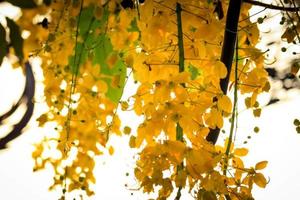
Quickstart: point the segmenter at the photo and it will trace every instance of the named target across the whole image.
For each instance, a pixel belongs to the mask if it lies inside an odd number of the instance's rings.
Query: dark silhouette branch
[[[227,69],[227,76],[223,79],[220,80],[220,87],[224,94],[228,93],[227,92],[229,81],[232,63],[234,55],[235,45],[236,41],[237,31],[238,24],[242,0],[230,0],[228,8],[226,21],[224,37],[222,51],[221,56],[221,60],[225,65]],[[220,131],[220,129],[216,127],[215,129],[211,129],[209,133],[206,138],[207,141],[213,143],[211,144],[216,144]]]
[[[21,135],[23,129],[28,123],[33,113],[34,107],[33,99],[35,91],[35,82],[32,67],[29,62],[26,62],[25,65],[26,75],[26,79],[25,88],[21,98],[20,99],[17,103],[17,104],[12,107],[9,111],[0,117],[0,125],[2,121],[3,120],[11,115],[19,106],[25,99],[27,108],[25,113],[20,121],[15,125],[14,124],[13,130],[4,137],[0,139],[0,149],[2,149],[6,148],[7,143],[8,143]]]
[[[4,120],[11,116],[17,109],[21,104],[24,96],[25,90],[24,91],[24,92],[21,96],[16,104],[12,106],[10,110],[5,113],[1,116],[0,117],[0,125],[2,125]]]
[[[280,6],[269,4],[267,4],[262,2],[251,0],[243,0],[243,2],[258,6],[264,7],[269,9],[278,10],[291,12],[295,12],[300,11],[300,7],[286,7]]]

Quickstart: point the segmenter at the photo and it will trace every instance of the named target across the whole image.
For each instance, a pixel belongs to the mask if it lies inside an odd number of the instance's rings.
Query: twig
[[[258,6],[264,7],[269,9],[278,10],[290,12],[295,12],[300,11],[300,7],[288,7],[278,6],[270,4],[267,4],[262,2],[251,0],[243,0],[243,2]]]

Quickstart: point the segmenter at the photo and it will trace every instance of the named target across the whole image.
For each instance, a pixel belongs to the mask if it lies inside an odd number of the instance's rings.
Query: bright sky
[[[285,98],[282,102],[264,108],[260,118],[254,119],[250,111],[246,111],[240,112],[238,120],[239,124],[238,128],[237,145],[242,145],[243,141],[250,135],[247,146],[250,150],[249,154],[246,158],[246,163],[252,165],[263,160],[269,160],[268,166],[264,172],[270,181],[265,190],[255,188],[254,197],[258,200],[264,200],[268,199],[277,200],[287,199],[292,200],[298,200],[300,195],[300,161],[299,157],[300,153],[300,135],[297,134],[293,125],[293,120],[300,116],[300,91],[292,90],[285,94]],[[47,130],[36,128],[37,124],[33,119],[30,124],[31,126],[23,135],[11,143],[8,149],[0,151],[0,193],[1,199],[8,200],[30,199],[31,200],[49,200],[58,199],[56,192],[47,192],[52,180],[52,174],[51,169],[33,173],[33,161],[31,157],[31,153],[34,148],[32,144],[40,138]],[[151,198],[133,190],[138,187],[135,183],[133,175],[134,159],[137,153],[128,147],[128,138],[123,138],[113,137],[111,143],[115,148],[115,152],[114,156],[104,155],[97,161],[95,172],[97,180],[96,189],[96,196],[90,198],[91,200],[102,199],[109,200],[120,199],[141,200]],[[0,69],[0,78],[1,82],[0,87],[0,113],[4,112],[11,103],[18,98],[22,90],[21,86],[25,82],[20,70],[12,70],[9,65],[3,65]],[[135,125],[137,120],[133,115],[123,112],[122,117],[124,124]],[[37,101],[41,100],[41,79],[39,75],[41,72],[39,68],[35,67],[36,76],[38,82]],[[37,103],[36,106],[35,117],[44,109],[43,103]],[[0,127],[0,136],[10,128],[6,125]],[[193,199],[191,195],[187,193],[183,195],[182,200],[188,200]],[[260,126],[260,132],[256,134],[252,131],[254,126]],[[260,100],[264,102],[268,99],[268,95],[264,95]],[[127,86],[132,92],[133,84]],[[10,123],[18,118],[15,115]],[[129,176],[125,176],[128,171]],[[130,94],[126,92],[125,96]],[[124,187],[126,183],[128,187]]]

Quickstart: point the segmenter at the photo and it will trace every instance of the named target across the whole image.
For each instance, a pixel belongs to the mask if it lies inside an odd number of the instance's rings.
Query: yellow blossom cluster
[[[263,67],[264,54],[255,48],[259,33],[255,23],[250,22],[248,12],[250,7],[242,6],[238,31],[238,46],[236,62],[238,78],[234,77],[235,69],[228,72],[226,66],[219,60],[224,36],[225,20],[216,16],[216,4],[210,1],[167,0],[169,1],[147,0],[142,4],[134,1],[132,7],[125,7],[120,0],[103,1],[96,0],[54,1],[48,7],[44,6],[30,11],[24,10],[23,15],[19,21],[23,29],[32,31],[25,46],[26,52],[34,52],[43,59],[42,65],[45,78],[45,99],[50,110],[38,118],[41,127],[47,122],[55,122],[55,130],[36,146],[33,156],[36,160],[36,169],[43,169],[48,162],[53,166],[55,173],[53,187],[61,186],[63,194],[78,189],[84,190],[89,196],[93,194],[90,185],[96,182],[93,173],[95,156],[100,155],[111,133],[121,135],[121,122],[116,112],[119,103],[124,111],[132,108],[136,114],[145,118],[139,126],[136,133],[131,133],[130,127],[124,127],[124,133],[131,134],[129,147],[142,149],[135,170],[135,175],[144,192],[153,192],[156,185],[161,186],[157,199],[166,199],[174,191],[174,186],[196,191],[197,199],[225,199],[228,195],[232,199],[247,199],[252,198],[251,192],[253,183],[261,187],[265,187],[266,181],[263,175],[255,170],[264,169],[266,162],[259,163],[253,168],[244,167],[241,157],[247,154],[247,150],[240,148],[227,150],[228,142],[222,147],[216,147],[206,141],[206,137],[211,129],[222,129],[225,118],[234,112],[233,103],[227,95],[222,92],[219,81],[229,76],[232,84],[242,93],[250,94],[246,102],[247,107],[255,107],[258,93],[269,90],[267,74]],[[132,70],[135,81],[139,83],[138,89],[128,102],[119,102],[123,91],[127,69]],[[24,23],[27,18],[33,19],[43,14],[49,22],[46,27],[32,21]],[[57,149],[58,157],[45,156],[46,149]],[[224,15],[227,15],[228,0],[222,2]],[[113,154],[113,149],[109,147],[109,153]],[[230,176],[225,171],[229,171],[234,175]]]
[[[43,127],[47,122],[54,122],[55,126],[36,147],[32,155],[35,160],[35,170],[43,169],[47,163],[52,165],[55,172],[54,182],[50,189],[61,187],[64,199],[64,193],[80,189],[90,196],[94,193],[90,187],[95,181],[93,171],[95,164],[95,156],[101,155],[111,133],[120,134],[120,121],[115,112],[117,103],[106,95],[109,87],[117,87],[121,80],[113,82],[115,75],[111,73],[102,73],[106,66],[102,67],[101,63],[87,59],[88,48],[94,48],[89,40],[93,40],[95,35],[105,31],[105,20],[96,20],[93,13],[89,15],[88,9],[94,9],[94,2],[66,1],[54,1],[50,7],[43,6],[33,10],[23,10],[22,17],[18,20],[24,30],[30,30],[30,34],[27,40],[28,46],[25,42],[26,57],[38,55],[43,61],[42,65],[44,76],[45,92],[45,98],[49,111],[38,118],[39,125]],[[120,66],[119,58],[108,67],[112,70],[116,65]],[[50,151],[55,152],[54,157],[46,153]],[[41,24],[41,20],[47,20],[47,24]],[[85,24],[92,24],[87,28]],[[103,58],[109,60],[111,56]],[[27,19],[38,19],[31,21]],[[93,27],[97,25],[97,30]],[[121,79],[124,80],[124,74]]]

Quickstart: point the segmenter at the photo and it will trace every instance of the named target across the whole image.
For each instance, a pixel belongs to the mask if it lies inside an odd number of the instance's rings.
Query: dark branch
[[[34,107],[33,99],[35,91],[35,82],[33,73],[31,65],[27,61],[25,65],[26,71],[26,80],[25,87],[21,100],[18,101],[17,105],[25,99],[26,101],[27,110],[21,120],[15,125],[14,126],[12,131],[4,137],[0,139],[0,150],[6,148],[6,144],[13,140],[21,135],[23,129],[28,123],[33,113]],[[16,108],[15,109],[16,105],[10,110],[15,110]],[[11,111],[7,112],[10,113]],[[5,118],[7,117],[2,117]]]
[[[227,14],[225,30],[223,42],[222,52],[221,55],[221,60],[225,65],[227,69],[227,75],[225,78],[220,80],[220,87],[224,94],[228,93],[227,92],[228,85],[231,72],[232,63],[234,55],[235,45],[236,41],[237,31],[242,0],[230,0],[228,9]],[[212,145],[216,143],[219,135],[220,129],[218,128],[214,128],[216,129],[211,129],[209,133],[206,138],[207,141],[212,143]]]
[[[11,107],[12,108],[1,116],[0,117],[0,125],[2,125],[4,120],[11,116],[17,109],[21,104],[24,96],[25,90],[24,91],[24,92],[20,98],[19,99],[17,103]]]
[[[269,9],[278,10],[291,12],[295,12],[300,11],[300,7],[288,7],[278,6],[270,4],[267,4],[262,2],[251,0],[243,0],[243,2],[258,6],[264,7]]]

